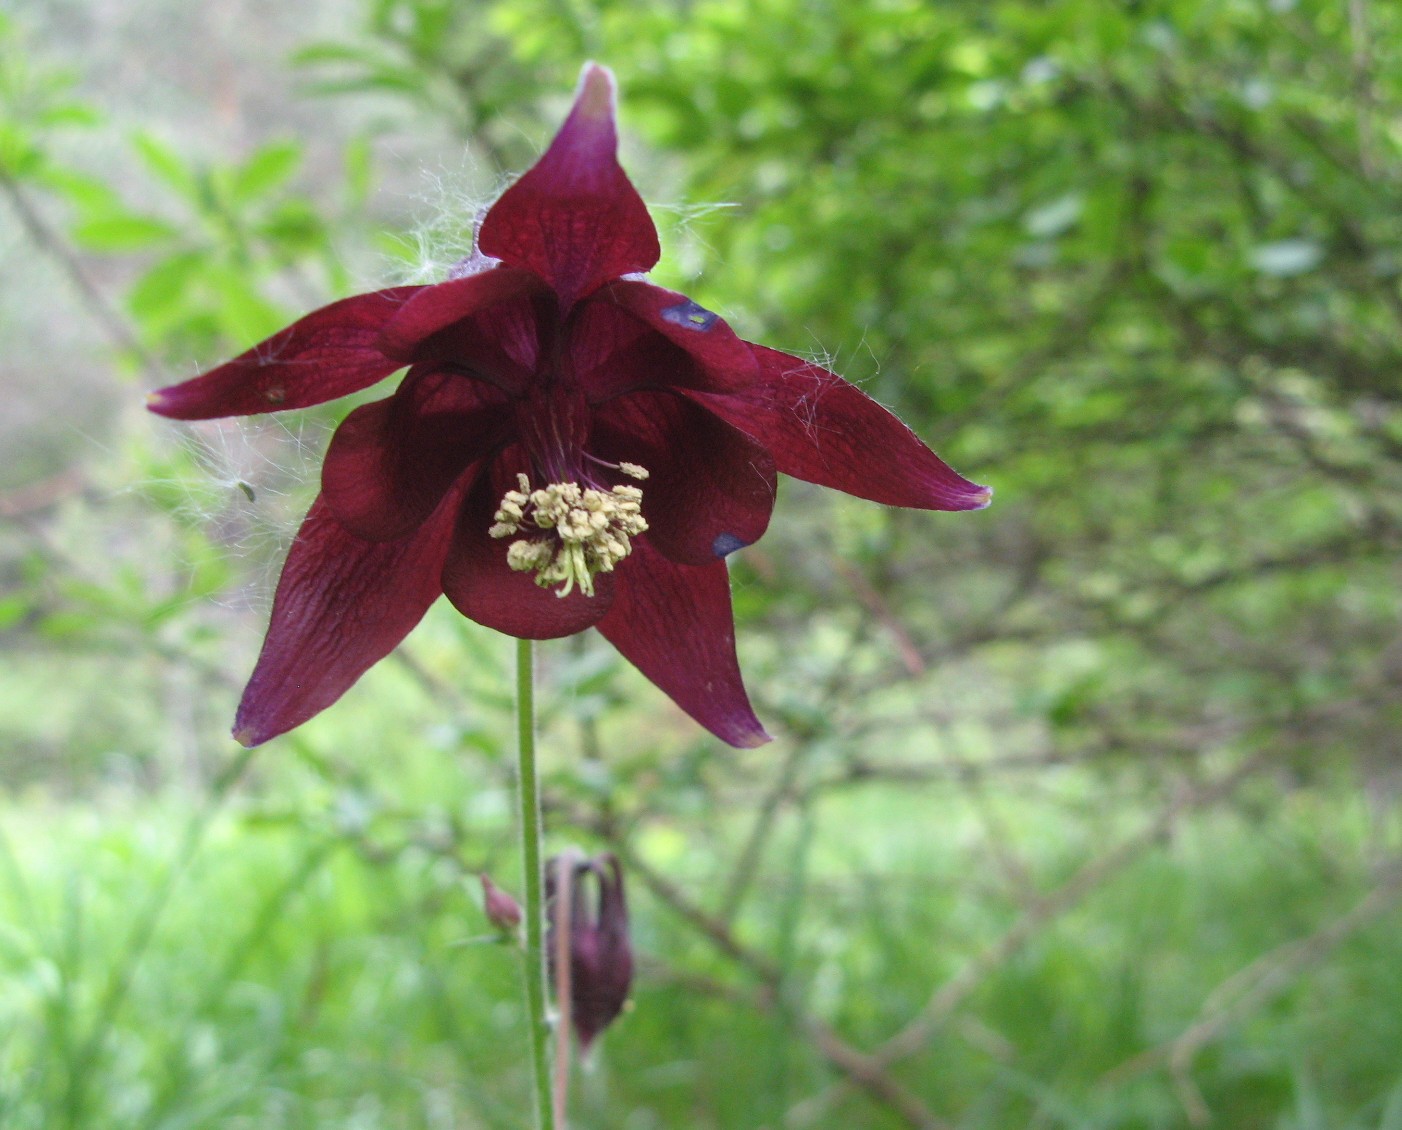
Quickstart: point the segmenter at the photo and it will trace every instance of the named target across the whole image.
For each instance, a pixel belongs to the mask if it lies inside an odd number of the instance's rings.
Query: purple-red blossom
[[[755,746],[769,739],[748,702],[737,659],[725,556],[762,536],[772,511],[779,472],[884,504],[935,510],[981,509],[991,493],[954,472],[893,415],[825,367],[739,339],[719,316],[641,277],[660,257],[658,238],[644,204],[616,160],[615,83],[608,69],[589,64],[566,122],[543,157],[503,194],[478,225],[475,254],[437,285],[396,287],[333,302],[209,373],[150,395],[150,410],[179,420],[244,415],[311,406],[355,392],[408,367],[393,395],[353,410],[335,432],[323,465],[321,490],[288,554],[263,649],[236,715],[235,737],[252,746],[294,727],[326,708],[405,637],[441,593],[470,619],[520,638],[551,639],[594,627],[694,719],[733,746]]]
[[[607,853],[588,859],[572,855],[554,857],[546,865],[546,898],[550,924],[547,945],[552,980],[559,986],[557,944],[559,879],[563,869],[568,868],[570,885],[568,933],[570,1021],[583,1050],[587,1052],[594,1039],[619,1016],[628,999],[634,968],[622,871],[616,856]],[[587,880],[592,875],[596,890],[591,894]]]

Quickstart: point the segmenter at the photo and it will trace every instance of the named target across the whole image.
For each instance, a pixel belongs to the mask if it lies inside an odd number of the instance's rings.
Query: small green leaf
[[[38,631],[41,637],[54,640],[66,640],[81,636],[94,628],[98,619],[85,612],[62,610],[48,614],[39,622]]]
[[[12,178],[19,181],[32,179],[39,175],[45,166],[43,154],[34,144],[27,132],[5,121],[0,121],[0,168]]]
[[[325,245],[325,233],[322,220],[310,203],[303,200],[288,200],[278,207],[257,230],[262,237],[279,248],[299,253],[316,250]]]
[[[10,627],[20,622],[31,610],[31,602],[19,593],[0,598],[0,631]]]
[[[205,255],[193,252],[186,252],[165,258],[153,266],[136,282],[128,296],[129,309],[136,318],[143,321],[160,318],[177,306],[186,295],[190,286],[204,265]]]
[[[350,205],[357,208],[363,206],[369,195],[373,182],[373,150],[369,137],[355,137],[345,146],[344,159],[347,194]]]
[[[122,211],[122,204],[115,190],[107,183],[97,178],[65,168],[49,165],[38,172],[35,179],[46,188],[63,198],[86,216],[96,218],[102,215]]]
[[[415,23],[409,40],[420,56],[425,58],[432,57],[435,51],[441,51],[443,42],[449,35],[451,14],[448,5],[444,4],[430,6],[421,4],[414,9]]]
[[[142,161],[150,172],[183,197],[198,203],[201,199],[199,178],[172,146],[148,133],[142,132],[132,137],[132,143]]]
[[[369,66],[378,66],[384,63],[385,56],[379,52],[344,44],[330,43],[308,45],[292,54],[292,62],[297,65],[307,65],[331,62],[350,63],[357,63]]]
[[[74,240],[86,249],[100,252],[115,253],[143,250],[170,241],[178,234],[170,225],[153,217],[121,213],[90,219],[76,224],[72,230]]]
[[[83,103],[69,102],[49,107],[37,114],[35,120],[38,125],[49,127],[74,126],[79,127],[93,127],[103,123],[103,116],[97,108]]]
[[[268,193],[282,184],[295,172],[302,159],[302,148],[294,142],[285,141],[271,143],[261,148],[243,165],[235,172],[230,188],[231,199],[236,203],[246,203]]]
[[[362,93],[380,91],[422,95],[426,81],[411,69],[395,67],[379,67],[361,77],[317,82],[310,84],[308,90],[320,94]]]

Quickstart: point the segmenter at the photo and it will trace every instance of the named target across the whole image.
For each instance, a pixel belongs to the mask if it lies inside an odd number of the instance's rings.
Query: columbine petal
[[[771,740],[752,711],[741,677],[737,657],[727,569],[723,561],[700,567],[674,564],[649,545],[645,536],[634,543],[634,552],[619,568],[619,581],[612,609],[598,624],[599,631],[618,651],[695,720],[729,745],[750,748]]]
[[[626,461],[646,467],[649,476],[643,484],[643,514],[649,525],[648,541],[667,558],[684,564],[705,565],[757,540],[767,528],[774,504],[776,481],[774,463],[767,452],[751,438],[693,402],[669,392],[642,392],[610,401],[599,410],[591,446],[611,462]]]
[[[503,398],[492,388],[459,374],[416,369],[407,376],[393,397],[356,408],[339,426],[329,446],[322,468],[322,495],[338,521],[351,533],[371,541],[389,541],[406,537],[426,519],[465,469],[502,443],[509,414],[503,411]]]
[[[189,420],[264,413],[314,405],[360,391],[403,367],[404,362],[388,356],[378,347],[381,330],[411,297],[427,288],[408,285],[344,299],[313,312],[238,357],[194,379],[150,393],[146,404],[151,411],[168,417]]]
[[[750,390],[724,394],[689,392],[692,397],[767,447],[780,472],[885,505],[952,511],[980,509],[989,503],[993,491],[963,478],[933,453],[902,421],[850,383],[821,366],[773,349],[750,345],[761,370],[761,380]]]
[[[589,63],[584,68],[572,110],[544,156],[496,201],[479,227],[478,244],[482,253],[538,274],[557,292],[564,309],[605,283],[629,273],[649,270],[661,256],[657,233],[641,198],[618,163],[614,79],[608,69]]]
[[[419,621],[441,591],[440,576],[457,506],[455,496],[448,498],[414,536],[399,542],[375,543],[356,538],[337,523],[322,498],[315,501],[291,549],[277,588],[270,624],[259,660],[246,688],[236,716],[234,737],[246,746],[257,745],[304,722],[335,702],[367,669],[390,652]]]
[[[643,323],[601,296],[576,307],[569,328],[570,341],[567,357],[572,377],[577,380],[590,404],[599,404],[629,392],[678,386],[707,390],[708,384],[691,356]]]
[[[536,585],[533,573],[512,571],[507,562],[508,541],[491,538],[488,532],[493,523],[493,515],[504,493],[515,486],[514,476],[483,474],[473,487],[463,507],[442,576],[443,591],[462,614],[479,623],[520,639],[548,639],[571,635],[595,624],[609,610],[615,594],[615,574],[601,573],[594,578],[595,596],[587,596],[577,589],[563,598],[553,589]],[[498,468],[508,461],[498,460]],[[530,536],[523,528],[522,537]]]
[[[695,365],[694,369],[679,372],[667,383],[654,377],[653,384],[674,383],[716,392],[743,389],[752,385],[759,376],[759,368],[749,344],[738,337],[719,315],[700,306],[682,294],[638,280],[619,280],[600,292],[590,303],[591,308],[608,305],[623,311],[649,330],[683,350]]]
[[[508,356],[527,350],[529,356],[513,358],[513,364],[529,373],[535,362],[536,334],[530,299],[546,294],[540,280],[528,272],[498,267],[459,277],[422,289],[384,324],[380,346],[387,355],[400,358],[402,363],[432,361],[455,357],[473,360],[479,351]],[[498,318],[478,325],[478,316],[490,311],[500,311],[504,306],[524,327],[515,334],[525,339],[519,342],[500,332],[504,328]]]

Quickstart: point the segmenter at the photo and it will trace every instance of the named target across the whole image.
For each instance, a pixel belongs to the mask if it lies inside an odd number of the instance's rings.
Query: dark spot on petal
[[[666,320],[686,328],[702,332],[710,330],[719,319],[718,315],[688,300],[674,306],[663,309],[661,313]]]
[[[722,533],[715,538],[712,545],[712,551],[717,558],[722,558],[750,544],[732,533]]]

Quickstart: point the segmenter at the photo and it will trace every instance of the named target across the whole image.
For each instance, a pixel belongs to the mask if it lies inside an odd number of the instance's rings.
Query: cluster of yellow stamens
[[[630,539],[649,528],[641,513],[642,490],[626,484],[605,491],[573,482],[555,483],[533,491],[526,474],[518,474],[519,489],[506,492],[489,531],[492,538],[505,538],[533,528],[543,532],[511,542],[507,550],[508,565],[516,572],[536,572],[535,582],[542,587],[560,586],[556,595],[566,597],[576,586],[587,596],[594,596],[593,578],[598,573],[609,572],[632,551]],[[620,463],[617,469],[637,480],[647,479],[648,471],[634,464]]]

